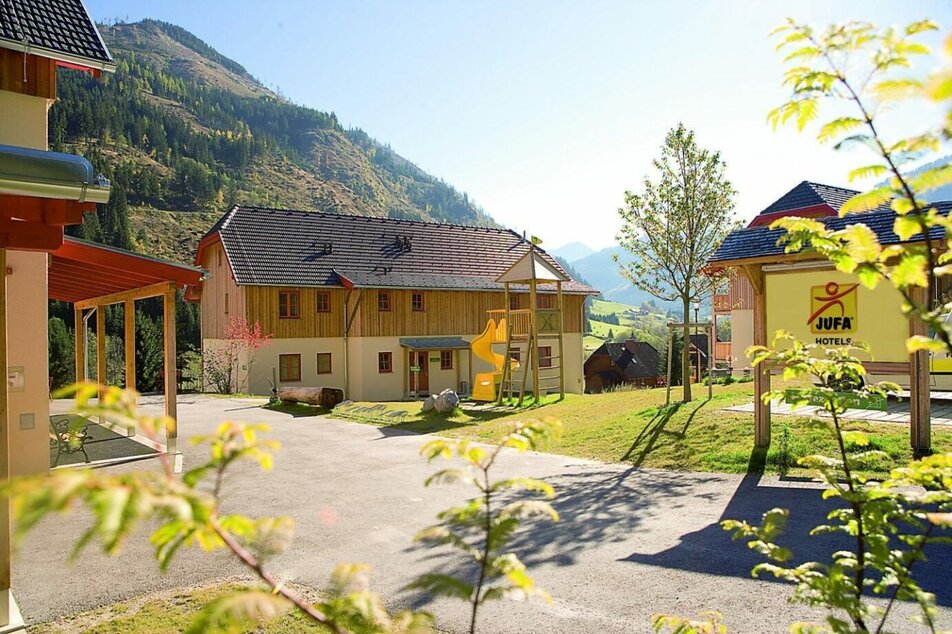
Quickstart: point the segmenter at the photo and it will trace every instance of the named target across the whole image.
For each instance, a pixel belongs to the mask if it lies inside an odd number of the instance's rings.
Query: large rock
[[[452,389],[445,389],[437,396],[435,398],[434,406],[437,411],[441,413],[449,413],[455,410],[459,406],[460,400],[458,395]]]
[[[319,387],[285,387],[278,390],[278,397],[282,402],[289,403],[301,402],[319,406],[326,409],[331,409],[344,400],[343,390],[337,388]]]
[[[422,412],[426,413],[434,410],[435,408],[436,397],[434,395],[430,395],[425,399],[422,408]]]

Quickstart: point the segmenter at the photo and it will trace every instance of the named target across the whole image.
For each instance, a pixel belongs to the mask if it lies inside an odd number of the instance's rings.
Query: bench
[[[87,464],[91,461],[84,447],[90,438],[88,431],[88,422],[78,427],[73,426],[70,416],[59,415],[50,417],[50,449],[56,449],[56,455],[51,466],[56,467],[62,455],[70,455],[81,452]]]

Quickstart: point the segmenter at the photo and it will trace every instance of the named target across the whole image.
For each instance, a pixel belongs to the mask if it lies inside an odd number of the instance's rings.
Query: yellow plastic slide
[[[494,319],[489,319],[487,325],[482,334],[475,338],[471,343],[471,349],[475,356],[492,365],[493,371],[476,374],[471,399],[478,401],[490,402],[496,400],[498,387],[502,379],[502,373],[505,356],[494,351],[491,345],[495,342],[505,341],[506,325],[505,319],[501,319],[497,327]],[[520,366],[518,361],[511,360],[511,370],[513,371]]]

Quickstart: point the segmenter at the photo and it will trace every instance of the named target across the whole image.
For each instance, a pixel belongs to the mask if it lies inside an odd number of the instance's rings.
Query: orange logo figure
[[[810,296],[811,300],[811,314],[807,321],[811,328],[811,332],[818,334],[828,334],[853,333],[857,325],[857,284],[841,285],[832,281],[823,286],[815,286],[811,288]]]

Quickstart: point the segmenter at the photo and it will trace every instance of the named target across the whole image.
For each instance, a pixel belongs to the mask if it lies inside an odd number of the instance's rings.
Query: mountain
[[[496,223],[466,195],[420,168],[362,130],[342,128],[335,114],[297,105],[265,87],[241,66],[181,27],[153,20],[100,26],[103,38],[117,60],[117,73],[97,79],[75,72],[61,72],[58,77],[58,100],[49,113],[50,144],[53,149],[81,153],[114,182],[112,201],[71,231],[79,236],[182,261],[191,261],[198,239],[220,214],[236,202],[488,226]]]
[[[652,295],[636,287],[620,273],[620,265],[614,261],[614,256],[619,256],[623,261],[631,255],[620,247],[609,247],[572,262],[570,266],[593,286],[602,292],[602,299],[626,304],[639,305],[644,301],[654,300],[657,305],[664,309],[678,308],[677,302],[663,302]]]
[[[549,253],[559,257],[566,262],[571,263],[593,254],[595,250],[581,242],[575,241],[554,249],[549,250]]]

